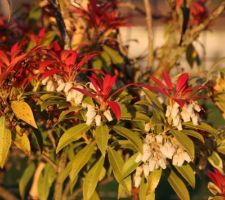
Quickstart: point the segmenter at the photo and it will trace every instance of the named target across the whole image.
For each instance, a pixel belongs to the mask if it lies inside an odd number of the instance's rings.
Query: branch
[[[153,67],[154,57],[153,40],[153,33],[152,16],[152,11],[151,7],[150,0],[144,0],[144,2],[146,13],[146,20],[148,35],[148,52],[149,50],[148,55],[148,65],[147,67],[151,68]]]
[[[38,186],[38,181],[42,171],[45,166],[45,163],[41,162],[40,162],[37,167],[35,172],[31,188],[29,194],[32,200],[33,199],[39,199]]]
[[[64,44],[64,48],[67,49],[71,49],[70,37],[69,36],[67,32],[64,20],[62,15],[61,12],[60,4],[59,4],[58,0],[49,0],[49,1],[52,6],[54,10],[54,14],[56,19],[57,25],[61,34],[61,36],[63,40]]]
[[[58,174],[55,185],[54,196],[54,200],[62,200],[63,190],[63,183],[60,178],[59,174],[62,172],[66,165],[67,159],[67,152],[64,150],[60,156],[59,161],[57,168],[57,174]]]
[[[14,195],[4,188],[5,187],[0,186],[0,197],[1,197],[6,200],[18,200]]]
[[[195,27],[191,29],[187,30],[183,38],[183,41],[181,45],[177,44],[174,46],[166,46],[166,45],[162,48],[166,48],[168,49],[167,54],[165,54],[159,64],[159,66],[155,72],[154,73],[155,76],[159,76],[161,75],[163,71],[167,70],[168,71],[175,65],[178,59],[180,59],[185,52],[188,45],[189,45],[195,40],[196,40],[202,31],[204,30],[217,18],[225,11],[225,1],[222,1],[218,7],[212,12],[208,18],[206,18],[204,22]],[[170,49],[173,49],[173,51],[170,51]]]

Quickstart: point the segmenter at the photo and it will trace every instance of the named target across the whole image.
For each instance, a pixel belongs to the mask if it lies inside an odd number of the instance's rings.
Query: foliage
[[[41,1],[29,12],[23,13],[29,18],[22,26],[15,21],[8,22],[0,18],[1,37],[0,42],[0,168],[10,169],[11,155],[25,155],[27,159],[23,174],[20,178],[18,191],[21,199],[33,198],[42,200],[53,199],[75,199],[82,195],[85,200],[100,199],[99,188],[113,179],[118,183],[118,198],[131,197],[135,199],[157,199],[157,189],[161,187],[161,181],[167,181],[180,199],[185,200],[191,199],[190,191],[195,189],[197,174],[212,167],[217,168],[208,174],[213,183],[208,183],[211,192],[224,198],[224,157],[225,151],[224,126],[219,126],[211,120],[207,108],[209,99],[222,112],[217,112],[219,119],[223,119],[225,110],[224,100],[225,88],[224,70],[213,70],[207,73],[199,65],[203,75],[197,78],[191,73],[184,73],[177,67],[181,60],[182,55],[186,55],[190,67],[198,63],[189,51],[195,51],[194,43],[203,29],[208,27],[208,11],[204,1],[195,1],[189,5],[188,1],[169,1],[171,9],[175,8],[171,14],[167,33],[169,40],[161,47],[155,50],[155,69],[145,70],[129,65],[133,62],[126,54],[125,47],[118,41],[118,29],[122,26],[127,26],[126,17],[120,17],[118,13],[119,3],[91,0],[86,4],[77,4],[71,1],[54,1]],[[212,11],[215,17],[222,13],[225,8],[223,1],[217,10]],[[12,34],[11,25],[15,33],[19,34]],[[31,26],[32,30],[27,31]]]

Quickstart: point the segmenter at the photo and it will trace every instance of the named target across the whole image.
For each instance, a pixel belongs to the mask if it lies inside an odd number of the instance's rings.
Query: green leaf
[[[97,192],[95,190],[94,193],[90,199],[91,200],[100,200],[100,198]]]
[[[171,171],[171,172],[168,178],[168,181],[171,186],[181,200],[190,200],[190,196],[188,191],[183,181],[178,177],[174,171]]]
[[[12,109],[15,114],[17,118],[22,120],[35,128],[37,128],[37,127],[33,114],[32,110],[29,105],[29,104],[25,103],[27,102],[21,101],[13,101],[11,105]]]
[[[70,178],[72,182],[76,179],[77,176],[80,171],[86,164],[90,159],[94,151],[95,147],[95,142],[94,142],[87,144],[85,147],[76,154],[72,161],[72,166],[70,174]]]
[[[138,166],[140,164],[135,161],[138,154],[137,153],[135,154],[126,160],[123,167],[122,172],[122,176],[123,174],[122,179],[123,179],[130,175]]]
[[[19,189],[20,195],[22,200],[25,198],[26,190],[26,188],[31,179],[32,178],[35,171],[35,164],[33,163],[31,163],[25,170],[22,176],[19,181]]]
[[[86,175],[83,181],[83,196],[84,200],[90,200],[95,191],[96,187],[101,175],[101,171],[104,163],[104,157],[102,156],[98,161],[89,171]]]
[[[197,131],[191,130],[184,130],[186,129],[182,130],[182,132],[186,134],[187,135],[188,135],[197,139],[203,143],[205,143],[204,137],[199,133]]]
[[[84,123],[80,124],[79,124],[65,131],[60,139],[56,149],[56,153],[57,153],[61,150],[66,146],[71,143],[80,139],[84,133],[86,133],[90,128],[90,126],[88,126]]]
[[[18,148],[22,150],[25,154],[30,155],[31,149],[31,147],[30,142],[26,133],[23,133],[21,136],[20,133],[21,128],[18,126],[16,126],[16,133],[13,143],[14,141],[14,143],[17,147]]]
[[[147,182],[146,183],[143,177],[142,178],[141,184],[139,188],[140,188],[139,191],[138,195],[140,200],[146,200],[147,194],[148,185]]]
[[[104,47],[103,45],[103,50],[111,57],[112,63],[116,65],[120,65],[124,63],[123,57],[119,54],[119,52],[105,45]]]
[[[195,186],[195,174],[193,170],[189,164],[185,165],[184,165],[180,167],[177,167],[175,166],[176,169],[182,176],[190,185],[194,190]]]
[[[223,162],[221,158],[218,153],[214,151],[210,156],[209,158],[208,156],[208,160],[212,166],[216,168],[220,171],[224,171],[222,170],[223,168]]]
[[[131,196],[132,186],[131,176],[126,177],[120,184],[119,182],[118,195],[118,199],[125,198],[129,196]]]
[[[72,162],[70,161],[58,176],[60,176],[57,178],[61,181],[59,182],[64,182],[65,180],[69,175],[72,168]]]
[[[134,107],[130,106],[126,107],[128,106],[122,105],[121,108],[121,120],[125,120],[140,121],[149,122],[150,120],[150,118],[148,116],[141,112],[138,112]]]
[[[109,148],[108,151],[108,155],[109,161],[113,171],[115,177],[118,182],[120,182],[121,181],[123,176],[122,173],[124,162],[121,156],[118,152],[111,148]]]
[[[194,125],[190,122],[185,122],[187,123],[183,123],[183,124],[185,127],[197,130],[200,130],[205,131],[212,134],[212,135],[216,135],[218,132],[217,130],[208,124],[202,122],[198,125]]]
[[[10,130],[6,128],[5,122],[5,118],[3,117],[1,117],[0,120],[0,167],[3,168],[9,151],[11,144],[11,132]]]
[[[113,130],[120,135],[126,138],[130,141],[132,142],[136,149],[137,150],[140,152],[142,152],[142,141],[138,136],[137,134],[133,132],[126,128],[125,128],[117,125],[113,127]]]
[[[162,171],[160,168],[159,170],[155,170],[152,172],[150,174],[148,178],[148,194],[154,193],[156,188],[157,188],[158,185],[160,181],[162,173]]]
[[[49,195],[50,190],[54,180],[55,180],[56,176],[56,172],[53,167],[49,164],[46,164],[44,169],[43,169],[38,181],[38,189],[39,199],[42,200],[47,200]]]
[[[105,156],[106,148],[107,150],[108,141],[110,136],[109,134],[109,130],[108,126],[104,125],[97,127],[96,130],[96,141],[97,145],[100,150],[103,156],[104,154]]]
[[[171,130],[171,132],[174,136],[187,152],[191,158],[193,161],[195,157],[195,149],[193,141],[181,131],[173,130]]]

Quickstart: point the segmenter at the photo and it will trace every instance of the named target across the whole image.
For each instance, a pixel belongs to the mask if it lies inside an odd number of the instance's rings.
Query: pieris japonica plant
[[[206,0],[182,1],[167,0],[171,11],[165,18],[169,20],[166,33],[168,40],[159,48],[153,50],[151,6],[148,1],[144,1],[145,5],[149,32],[149,47],[147,67],[128,57],[126,47],[119,39],[119,28],[123,26],[132,26],[128,21],[128,17],[120,16],[118,9],[123,3],[112,1],[89,0],[85,1],[42,0],[26,6],[34,8],[22,10],[21,18],[26,20],[21,22],[20,16],[7,22],[4,16],[0,18],[0,162],[1,171],[0,197],[7,200],[22,199],[58,200],[75,199],[93,200],[110,198],[101,191],[112,187],[113,199],[121,199],[125,198],[139,200],[170,199],[170,193],[183,200],[188,200],[197,195],[201,199],[225,199],[225,180],[224,165],[225,143],[225,103],[225,73],[223,69],[218,70],[214,65],[212,70],[206,72],[195,49],[195,42],[200,34],[208,28],[215,18],[221,15],[225,9],[224,0],[209,14]],[[190,69],[187,73],[180,67],[182,58],[186,54]],[[208,184],[208,193],[197,193],[201,181]],[[194,73],[193,66],[199,67],[199,75]],[[6,182],[10,180],[15,185],[19,187],[13,188]],[[159,191],[168,191],[164,196]],[[207,190],[207,184],[203,184],[205,192]],[[13,170],[17,175],[11,175]]]

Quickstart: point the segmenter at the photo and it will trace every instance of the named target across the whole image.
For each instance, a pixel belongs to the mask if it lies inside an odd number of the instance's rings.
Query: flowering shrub
[[[157,198],[157,190],[161,188],[164,182],[168,182],[179,198],[183,200],[191,199],[189,192],[195,189],[198,176],[212,167],[216,168],[214,172],[207,173],[211,180],[208,186],[211,192],[224,198],[223,158],[225,153],[224,126],[224,71],[213,70],[198,77],[174,67],[179,63],[181,58],[191,48],[194,53],[194,42],[201,32],[206,29],[214,18],[207,19],[205,1],[195,1],[190,8],[190,19],[185,19],[182,23],[190,22],[185,31],[174,25],[180,20],[179,9],[188,6],[185,1],[175,1],[177,9],[170,23],[173,30],[167,33],[175,43],[167,42],[154,52],[156,61],[150,70],[135,67],[139,64],[129,59],[118,39],[118,27],[127,26],[126,18],[118,16],[119,3],[90,0],[86,6],[69,1],[41,1],[35,12],[38,16],[31,17],[29,24],[35,19],[37,23],[35,29],[28,32],[26,26],[13,26],[21,34],[13,35],[10,28],[11,24],[0,17],[0,28],[4,30],[0,39],[0,167],[6,169],[4,174],[9,175],[15,154],[18,160],[16,164],[23,163],[22,173],[19,179],[19,193],[21,199],[38,199],[42,200],[53,199],[57,200],[78,198],[82,195],[84,200],[101,199],[100,187],[113,180],[118,186],[117,198],[131,197],[142,200]],[[73,28],[79,24],[81,19],[85,27],[82,38],[76,38],[77,34]],[[209,104],[216,110],[220,125],[210,119]],[[223,1],[211,16],[218,17],[225,9],[225,5]],[[8,200],[17,198],[3,187],[3,192],[0,196],[7,195]],[[195,58],[186,58],[191,66],[195,63]],[[46,24],[48,15],[55,23]],[[174,36],[173,31],[180,33],[181,38]],[[171,3],[171,10],[175,6]],[[31,12],[29,16],[35,15]]]

